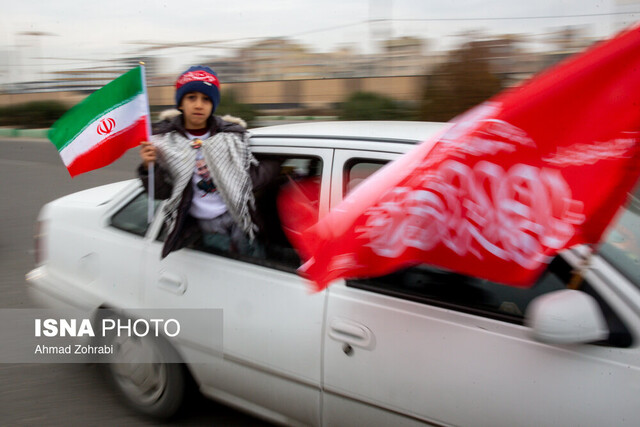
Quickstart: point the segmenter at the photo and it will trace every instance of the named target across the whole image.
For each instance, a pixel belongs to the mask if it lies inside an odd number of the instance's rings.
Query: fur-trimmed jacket
[[[219,191],[224,200],[229,212],[239,226],[252,238],[256,232],[260,231],[262,221],[255,209],[253,193],[273,180],[279,172],[280,163],[277,159],[258,162],[250,152],[246,124],[240,119],[229,116],[212,116],[208,122],[210,137],[202,141],[202,149]],[[157,152],[157,159],[154,166],[154,191],[156,199],[168,199],[162,212],[168,232],[162,251],[163,258],[173,251],[180,249],[195,239],[199,233],[197,221],[189,215],[193,194],[191,179],[194,172],[196,150],[190,147],[191,141],[186,135],[181,112],[163,113],[160,122],[154,124],[152,140]],[[137,173],[148,191],[149,182],[148,170],[141,164]]]

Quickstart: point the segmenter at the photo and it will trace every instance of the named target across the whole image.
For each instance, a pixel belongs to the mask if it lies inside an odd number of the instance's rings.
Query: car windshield
[[[600,250],[601,255],[606,259],[640,289],[640,185],[637,185],[634,193],[630,195],[630,200],[622,213],[610,231]]]

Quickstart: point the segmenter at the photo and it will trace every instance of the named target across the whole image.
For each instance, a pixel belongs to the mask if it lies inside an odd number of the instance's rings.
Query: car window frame
[[[330,183],[333,160],[333,149],[323,148],[302,147],[297,145],[284,145],[268,146],[260,145],[252,147],[252,151],[258,158],[260,155],[271,156],[278,156],[310,158],[318,158],[322,162],[320,203],[319,204],[319,215],[321,217],[327,213],[329,208]],[[288,273],[297,275],[297,267],[289,266],[271,259],[265,259],[252,256],[228,252],[209,247],[200,246],[201,242],[199,238],[180,250],[195,251],[205,255],[222,257],[228,259],[260,266]],[[151,238],[155,241],[161,243],[164,241],[163,236],[165,228],[162,221],[157,222],[157,230],[153,233]]]
[[[157,228],[156,224],[158,220],[158,213],[160,212],[165,201],[157,199],[154,202],[154,216],[152,221],[150,224],[146,214],[148,211],[148,194],[138,179],[138,186],[127,194],[114,205],[107,214],[107,226],[111,228],[140,238],[147,239],[157,233]],[[146,196],[147,202],[146,204],[147,208],[145,211],[145,220],[147,220],[147,224],[144,233],[139,233],[113,223],[115,217],[120,214],[131,205],[134,201],[143,195]]]
[[[521,311],[522,315],[513,314],[505,311],[503,312],[482,307],[465,304],[459,302],[446,300],[430,295],[421,295],[416,292],[406,291],[381,286],[375,284],[376,278],[366,279],[347,280],[346,286],[369,291],[398,298],[404,300],[446,309],[461,313],[469,314],[489,319],[496,320],[520,326],[524,325],[526,307]],[[567,284],[571,278],[571,274],[572,268],[567,261],[561,257],[557,257],[554,261],[555,265],[541,276],[540,281],[545,280],[550,280],[547,275],[556,275],[555,280]],[[551,289],[547,292],[536,293],[536,289],[540,285],[537,283],[529,289],[515,289],[514,292],[532,292],[535,296],[529,299],[529,303],[536,297],[555,290],[559,290],[564,288]],[[453,272],[448,272],[452,280],[459,278],[469,277],[464,275]],[[493,286],[509,286],[495,283]],[[444,274],[448,273],[443,270]]]
[[[432,297],[421,296],[391,289],[378,287],[372,283],[372,279],[359,280],[345,280],[345,286],[421,304],[448,309],[458,312],[495,320],[519,326],[524,326],[526,306],[521,315],[516,315],[504,313],[442,300]],[[367,161],[373,163],[383,159],[395,160],[399,154],[390,154],[382,155],[378,152],[370,151],[336,150],[336,155],[334,163],[332,198],[332,207],[340,202],[346,195],[348,173],[347,168],[353,166],[354,161]],[[604,312],[609,312],[615,319],[606,319],[622,326],[629,340],[619,347],[626,347],[633,346],[635,339],[626,323],[599,292],[599,291],[586,280],[582,280],[582,289],[594,297]],[[557,255],[548,269],[534,286],[538,286],[541,280],[548,280],[548,275],[554,275],[556,280],[568,285],[576,268],[562,255]],[[596,344],[616,347],[610,338]],[[457,276],[463,276],[456,273],[451,273]],[[336,192],[341,196],[338,200]],[[537,296],[530,299],[528,304]]]
[[[412,148],[412,145],[406,144],[396,144],[397,151],[391,151],[391,145],[380,143],[380,150],[366,149],[346,149],[336,148],[334,156],[333,167],[331,176],[332,182],[330,201],[330,208],[333,209],[345,198],[344,190],[347,184],[345,180],[348,175],[345,169],[346,165],[351,161],[355,159],[382,161],[390,162],[396,159],[408,149]],[[367,143],[366,146],[370,147],[372,143]]]
[[[610,264],[612,268],[619,272],[623,276],[640,291],[640,266],[626,258],[634,255],[640,258],[640,253],[634,254],[625,252],[624,250],[616,249],[613,241],[615,234],[622,225],[621,223],[624,219],[629,218],[637,219],[637,226],[640,227],[640,185],[637,185],[635,192],[630,193],[627,204],[621,208],[621,212],[614,218],[614,222],[603,237],[602,243],[598,246],[597,251],[600,256]],[[630,227],[633,239],[636,245],[640,244],[640,234],[637,228]],[[636,271],[630,271],[628,266],[637,266]],[[624,244],[624,240],[618,242]]]

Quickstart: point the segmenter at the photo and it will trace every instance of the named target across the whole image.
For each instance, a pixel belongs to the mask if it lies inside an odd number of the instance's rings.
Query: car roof
[[[451,124],[445,123],[409,121],[324,121],[322,122],[315,122],[277,125],[252,129],[250,130],[252,137],[272,137],[331,138],[348,139],[422,142]]]

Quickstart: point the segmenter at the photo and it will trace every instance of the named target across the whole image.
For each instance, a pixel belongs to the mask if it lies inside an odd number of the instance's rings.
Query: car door
[[[81,260],[82,270],[81,274],[92,270],[94,263],[99,263],[100,267],[98,276],[99,284],[93,287],[93,291],[97,293],[104,306],[119,307],[136,307],[141,305],[141,288],[135,284],[141,279],[143,271],[143,263],[130,261],[144,259],[147,242],[146,237],[149,227],[147,218],[148,206],[148,198],[141,186],[137,183],[130,185],[124,193],[127,196],[115,203],[108,215],[108,226],[102,230],[98,245],[98,239],[83,239],[96,246],[96,250],[83,256]],[[156,210],[160,202],[156,201],[153,206]],[[114,270],[115,265],[120,267]]]
[[[312,178],[319,180],[321,196],[320,211],[328,211],[329,182],[333,150],[316,148],[255,146],[253,150],[257,157],[276,155],[285,159],[274,187],[268,190],[257,199],[258,207],[267,221],[267,231],[271,233],[271,242],[265,249],[267,254],[254,257],[233,255],[205,247],[200,241],[160,259],[161,241],[156,241],[149,248],[145,299],[147,307],[196,308],[218,308],[223,310],[223,346],[221,356],[213,349],[199,349],[210,352],[209,363],[192,365],[204,392],[211,397],[287,424],[317,424],[320,416],[321,345],[325,294],[309,294],[307,285],[294,271],[300,264],[292,248],[283,242],[274,202],[281,184],[285,185],[292,180]],[[194,348],[203,343],[195,341]]]
[[[640,382],[640,355],[637,344],[639,319],[637,307],[628,303],[638,298],[638,289],[619,276],[616,290],[606,276],[596,271],[588,273],[581,289],[595,297],[606,316],[610,332],[609,338],[601,343],[566,346],[544,344],[533,340],[522,322],[526,307],[536,296],[566,287],[578,258],[568,253],[571,263],[560,257],[556,258],[543,278],[532,289],[518,289],[448,272],[424,265],[400,271],[381,278],[334,282],[328,289],[326,344],[324,350],[324,381],[323,420],[325,425],[411,425],[416,424],[494,426],[532,425],[620,425],[636,423],[639,400],[637,386]],[[359,161],[373,163],[380,158],[374,152],[367,161],[360,153],[357,160],[336,154],[333,174],[349,180],[350,172]],[[332,186],[343,194],[332,194],[332,201],[342,198],[350,183]]]

